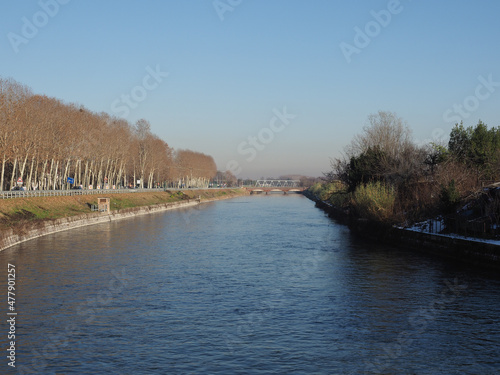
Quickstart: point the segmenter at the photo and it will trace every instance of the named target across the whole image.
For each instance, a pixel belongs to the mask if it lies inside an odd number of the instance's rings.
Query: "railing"
[[[255,187],[299,187],[300,185],[300,181],[298,180],[257,180],[255,184]]]
[[[218,188],[180,188],[182,189],[174,188],[153,188],[149,189],[145,188],[138,188],[136,189],[91,189],[93,190],[85,189],[63,190],[37,190],[19,191],[21,190],[13,191],[0,191],[0,199],[20,198],[31,197],[65,196],[88,195],[94,195],[113,194],[126,193],[155,192],[169,190],[205,190],[220,189]]]
[[[420,231],[432,234],[445,234],[452,235],[454,234],[466,237],[480,238],[485,239],[497,239],[500,232],[500,225],[496,223],[489,217],[483,217],[470,220],[464,217],[454,216],[448,216],[441,219],[430,219],[420,223]]]

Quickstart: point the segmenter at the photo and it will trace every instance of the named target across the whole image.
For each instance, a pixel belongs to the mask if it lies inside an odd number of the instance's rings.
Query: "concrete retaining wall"
[[[107,222],[158,212],[185,207],[195,206],[199,204],[214,201],[220,199],[214,199],[205,201],[193,200],[170,203],[113,211],[110,213],[89,213],[89,214],[63,218],[51,221],[42,222],[34,224],[34,228],[29,229],[22,233],[14,233],[19,231],[12,230],[2,233],[0,240],[0,251],[15,245],[35,238],[54,233],[81,227],[96,224]]]
[[[315,197],[308,195],[310,199],[316,202],[316,206],[327,212],[329,216],[349,226],[352,232],[361,237],[375,241],[428,253],[470,265],[500,270],[500,246],[496,244],[478,241],[473,239],[456,238],[443,235],[412,231],[372,222],[362,219],[356,219],[328,204],[319,200]]]
[[[451,237],[442,235],[419,232],[396,228],[392,229],[390,236],[398,245],[408,246],[415,249],[469,264],[471,265],[497,269],[500,269],[500,246],[490,243]]]

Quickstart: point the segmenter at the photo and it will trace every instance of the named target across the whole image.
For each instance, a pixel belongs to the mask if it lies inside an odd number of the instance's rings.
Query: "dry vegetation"
[[[456,124],[452,131],[447,145],[433,143],[423,146],[418,146],[412,141],[411,132],[402,119],[390,112],[380,112],[368,118],[369,125],[346,148],[344,157],[332,162],[332,170],[326,174],[326,183],[314,185],[311,191],[319,197],[357,216],[383,222],[406,224],[440,215],[462,215],[456,211],[483,191],[483,185],[488,182],[498,181],[500,177],[500,128],[489,128],[480,121],[476,126],[466,128],[461,124]],[[498,209],[483,208],[484,213],[479,219],[494,223],[498,222]],[[490,197],[491,204],[495,204],[494,199]]]
[[[217,173],[215,162],[212,157],[198,152],[187,150],[173,150],[167,143],[151,132],[150,125],[147,120],[142,119],[133,124],[121,118],[113,117],[105,113],[94,113],[79,105],[64,103],[57,99],[33,94],[29,88],[11,79],[0,79],[0,190],[9,190],[14,186],[18,178],[22,178],[27,189],[68,189],[67,177],[73,177],[76,185],[90,186],[124,186],[135,185],[138,179],[141,187],[159,186],[168,182],[172,185],[208,186],[208,181]]]

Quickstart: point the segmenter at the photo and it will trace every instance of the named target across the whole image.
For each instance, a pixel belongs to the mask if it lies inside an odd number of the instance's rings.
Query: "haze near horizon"
[[[394,112],[408,122],[417,143],[445,142],[452,126],[462,120],[468,127],[481,120],[490,126],[498,126],[497,111],[500,83],[497,16],[500,10],[500,3],[490,0],[480,4],[464,1],[363,1],[354,3],[322,0],[313,3],[299,0],[255,1],[238,0],[168,1],[95,1],[41,0],[21,2],[5,2],[0,6],[2,63],[0,76],[12,78],[31,87],[34,92],[81,104],[90,110],[124,118],[133,123],[142,118],[150,121],[152,131],[176,149],[190,149],[212,155],[220,170],[232,169],[239,178],[298,174],[318,176],[330,169],[329,160],[338,156],[354,135],[361,132],[368,116],[381,110]]]

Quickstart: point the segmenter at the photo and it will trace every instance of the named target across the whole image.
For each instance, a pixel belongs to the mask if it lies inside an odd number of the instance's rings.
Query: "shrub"
[[[378,181],[376,182],[372,182],[358,186],[352,197],[352,205],[360,216],[368,219],[383,222],[389,222],[394,221],[394,208],[396,197],[396,193],[393,188]]]
[[[342,183],[338,182],[331,182],[329,183],[317,183],[312,186],[309,190],[321,200],[325,201],[330,199],[331,195],[343,190]]]
[[[442,186],[440,194],[440,199],[444,212],[448,213],[452,212],[460,201],[460,194],[456,186],[455,180],[452,179],[447,186]]]
[[[338,208],[346,207],[348,204],[350,199],[350,194],[345,190],[340,190],[333,193],[328,200],[332,205]]]
[[[315,195],[319,195],[320,192],[322,188],[323,183],[317,182],[315,184],[308,189],[311,193]]]

